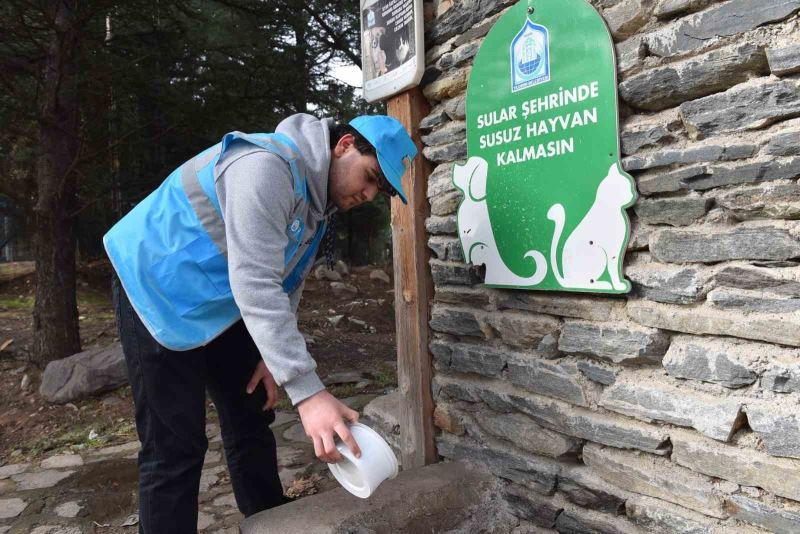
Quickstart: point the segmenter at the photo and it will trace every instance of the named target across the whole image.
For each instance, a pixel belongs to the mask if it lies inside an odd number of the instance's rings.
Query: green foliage
[[[344,399],[355,396],[358,392],[355,383],[348,383],[344,384],[338,384],[330,386],[326,389],[335,397],[339,399]]]
[[[34,301],[32,297],[19,297],[15,298],[6,298],[0,299],[0,310],[32,310],[33,308]]]
[[[379,370],[374,373],[375,382],[380,388],[397,387],[397,369],[396,364],[384,361],[378,362]]]
[[[105,424],[96,422],[92,423],[86,422],[63,432],[39,437],[27,444],[21,444],[20,448],[30,456],[37,456],[45,452],[58,453],[70,450],[80,450],[101,448],[115,442],[132,440],[136,438],[135,425],[131,420],[122,419],[115,422]],[[97,437],[92,435],[93,430]]]

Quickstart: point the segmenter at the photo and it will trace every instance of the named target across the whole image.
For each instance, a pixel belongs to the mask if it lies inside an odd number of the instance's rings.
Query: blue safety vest
[[[288,164],[294,183],[295,201],[292,216],[286,228],[288,243],[284,253],[283,291],[290,294],[297,290],[309,270],[325,230],[325,221],[320,221],[313,234],[306,236],[306,218],[310,204],[306,176],[298,148],[290,138],[282,134],[246,134],[235,132],[225,135],[222,141],[189,160],[170,174],[160,187],[138,204],[103,237],[105,248],[133,307],[150,333],[162,345],[177,352],[205,345],[241,318],[230,287],[224,222],[215,187],[216,180],[226,168],[217,162],[233,143],[250,143],[254,151],[266,150],[278,156]]]

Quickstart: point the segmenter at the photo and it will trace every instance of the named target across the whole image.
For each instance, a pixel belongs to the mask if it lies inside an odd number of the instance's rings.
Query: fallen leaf
[[[9,346],[14,340],[15,339],[11,338],[2,343],[2,345],[0,345],[0,352],[1,352]]]
[[[318,474],[314,474],[307,478],[300,478],[292,482],[292,483],[286,491],[286,495],[291,498],[295,499],[300,497],[317,493],[320,489],[316,486],[324,479]]]

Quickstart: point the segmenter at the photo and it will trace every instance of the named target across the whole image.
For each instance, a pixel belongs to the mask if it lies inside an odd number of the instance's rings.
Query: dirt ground
[[[62,405],[49,404],[37,394],[42,371],[27,364],[26,359],[32,343],[31,314],[33,303],[33,283],[31,275],[0,285],[0,465],[34,461],[61,452],[73,452],[125,443],[136,439],[130,388],[124,387],[103,395]],[[365,393],[379,394],[396,385],[396,363],[392,285],[368,277],[374,267],[353,268],[342,281],[358,290],[356,296],[338,296],[331,291],[330,283],[310,276],[306,284],[299,312],[299,325],[307,340],[309,351],[318,363],[318,371],[321,377],[340,372],[356,370],[366,372],[373,381],[370,385],[355,392],[353,384],[332,385],[329,389],[340,398]],[[83,349],[106,345],[118,340],[110,294],[110,266],[105,260],[80,265],[78,283],[79,311]],[[279,405],[284,410],[291,409],[284,393]],[[208,417],[210,423],[216,419],[213,408],[209,406]]]

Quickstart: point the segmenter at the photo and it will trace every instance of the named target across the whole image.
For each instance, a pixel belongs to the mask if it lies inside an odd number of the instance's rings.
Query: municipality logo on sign
[[[511,42],[510,50],[512,93],[550,80],[549,41],[549,34],[546,27],[533,23],[528,19],[524,25]]]

